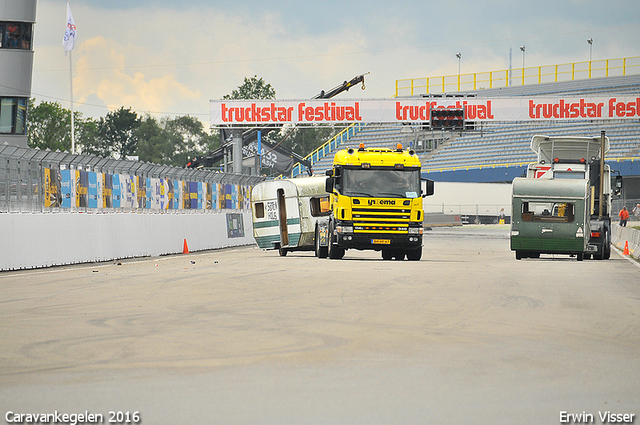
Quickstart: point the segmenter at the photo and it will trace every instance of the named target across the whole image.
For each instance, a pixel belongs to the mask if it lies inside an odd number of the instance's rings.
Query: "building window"
[[[32,43],[32,23],[6,22],[0,22],[0,48],[7,49],[15,49],[30,50]]]
[[[0,134],[13,134],[26,135],[27,98],[20,98],[0,97]]]

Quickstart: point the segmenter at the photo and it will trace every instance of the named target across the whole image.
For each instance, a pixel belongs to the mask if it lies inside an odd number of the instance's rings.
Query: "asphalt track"
[[[600,423],[598,412],[632,413],[636,424],[640,406],[640,268],[614,251],[610,261],[576,260],[562,255],[516,261],[509,247],[507,226],[467,226],[435,230],[426,233],[423,259],[419,262],[382,261],[377,252],[348,251],[343,260],[318,260],[310,253],[291,253],[286,257],[249,247],[165,257],[0,274],[0,423],[15,423],[16,414],[89,413],[104,415],[102,423],[109,423],[110,412],[137,413],[145,424],[559,424],[563,414],[591,414]]]

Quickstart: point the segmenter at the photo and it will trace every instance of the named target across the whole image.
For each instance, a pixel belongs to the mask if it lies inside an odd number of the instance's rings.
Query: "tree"
[[[50,102],[44,101],[36,105],[36,100],[32,97],[29,101],[29,114],[27,122],[27,126],[28,146],[34,148],[67,151],[71,151],[71,145],[70,118],[71,114],[70,110],[64,108],[57,102]],[[74,115],[75,132],[74,133],[77,150],[83,151],[82,147],[87,144],[91,144],[95,136],[96,124],[94,120],[90,119],[83,119],[81,113],[76,111]]]
[[[172,164],[176,147],[180,142],[177,137],[172,135],[159,125],[158,121],[148,114],[140,123],[135,132],[135,136],[137,140],[136,153],[140,160],[160,164]]]
[[[179,116],[174,118],[167,118],[163,120],[163,127],[168,134],[175,138],[176,144],[172,164],[178,166],[184,166],[190,158],[201,155],[215,149],[219,146],[219,138],[217,130],[214,135],[207,134],[201,121],[194,117],[188,116]]]
[[[33,98],[29,100],[29,114],[27,122],[27,129],[28,143],[29,147],[33,148],[57,150],[63,151],[70,150],[71,145],[70,134],[70,111],[63,108],[59,102],[42,102],[36,106]]]
[[[137,155],[141,160],[166,165],[183,167],[191,157],[217,149],[219,145],[219,135],[217,131],[212,134],[206,132],[202,123],[197,118],[189,116],[167,117],[157,119],[150,116],[140,117],[130,108],[122,107],[96,120],[89,118],[84,120],[81,113],[74,111],[76,150],[84,154],[105,157],[124,158],[131,155]],[[69,151],[71,146],[70,125],[70,111],[64,108],[57,102],[42,102],[37,105],[35,99],[30,99],[27,133],[29,146],[33,148]]]
[[[263,136],[269,133],[269,138],[279,143],[281,146],[289,149],[300,155],[305,156],[320,146],[336,133],[333,125],[313,125],[312,127],[302,128],[294,126],[286,126],[279,131],[269,131],[263,132]],[[224,96],[222,100],[270,99],[275,99],[275,91],[271,85],[267,83],[261,78],[255,76],[251,78],[245,78],[242,86],[240,86],[229,95]]]
[[[270,84],[265,82],[262,78],[258,78],[257,75],[248,79],[245,76],[243,85],[239,86],[237,90],[233,90],[231,94],[223,96],[222,100],[235,100],[258,99],[275,99],[276,95],[275,90]]]
[[[141,121],[136,112],[128,108],[121,107],[120,109],[108,113],[105,118],[100,118],[97,124],[97,142],[94,146],[95,154],[106,157],[111,156],[121,159],[134,155],[137,149],[138,139],[136,133],[137,128],[141,125]]]

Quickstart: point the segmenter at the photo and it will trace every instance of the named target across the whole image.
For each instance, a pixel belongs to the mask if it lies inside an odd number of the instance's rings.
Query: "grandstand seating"
[[[599,136],[603,129],[610,141],[610,150],[607,156],[611,159],[634,156],[634,151],[640,148],[640,122],[588,122],[536,122],[496,123],[485,124],[482,130],[464,134],[455,138],[448,144],[422,161],[424,169],[453,168],[451,167],[516,164],[536,161],[536,155],[530,148],[531,136],[538,134],[552,136]]]
[[[586,120],[582,121],[559,121],[535,122],[531,121],[482,123],[476,130],[455,134],[446,133],[447,141],[438,140],[436,149],[426,152],[415,145],[415,137],[406,132],[408,126],[384,124],[368,124],[338,148],[356,147],[362,142],[368,147],[386,147],[393,148],[400,142],[406,147],[410,146],[418,151],[423,167],[423,171],[431,171],[470,168],[491,168],[523,165],[536,160],[536,155],[530,148],[531,136],[538,134],[552,136],[599,136],[603,129],[610,141],[610,150],[606,157],[610,160],[626,160],[631,157],[637,162],[640,158],[640,120],[621,120],[609,121]],[[541,95],[625,95],[640,96],[640,75],[635,76],[608,78],[524,86],[511,90],[497,89],[476,92],[478,97],[500,95],[504,96]],[[331,167],[333,152],[313,164],[314,173],[319,174]],[[440,132],[432,136],[439,137]]]

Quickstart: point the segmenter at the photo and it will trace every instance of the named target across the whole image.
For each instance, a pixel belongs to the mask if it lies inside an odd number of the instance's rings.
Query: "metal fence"
[[[640,207],[636,207],[640,204],[640,199],[629,199],[621,198],[612,200],[612,220],[619,223],[619,214],[623,207],[626,207],[629,213],[629,225],[637,226],[640,225]]]
[[[232,209],[246,210],[250,208],[249,201],[251,187],[263,180],[264,177],[224,173],[206,170],[186,169],[137,161],[121,160],[64,152],[33,149],[5,145],[0,147],[0,213],[32,212],[109,212],[128,211],[162,213],[186,213],[209,212]]]

